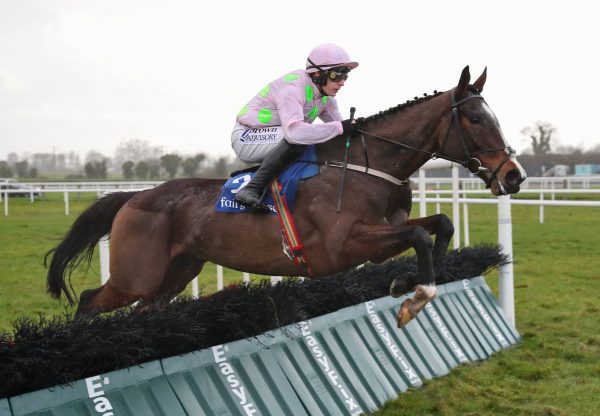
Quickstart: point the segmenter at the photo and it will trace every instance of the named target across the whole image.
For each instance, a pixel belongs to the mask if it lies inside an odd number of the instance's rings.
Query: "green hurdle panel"
[[[307,415],[302,404],[295,394],[290,384],[275,360],[271,351],[263,348],[257,339],[252,338],[245,340],[241,340],[184,355],[163,360],[164,371],[174,391],[188,415]]]
[[[165,378],[159,361],[153,361],[146,364],[91,377],[66,385],[38,391],[10,398],[13,416],[60,416],[117,415],[122,416],[157,415],[182,416],[186,415]]]
[[[0,399],[0,416],[11,416],[12,414],[12,412],[10,410],[10,406],[8,400],[9,399]]]
[[[386,297],[345,308],[335,312],[249,338],[78,381],[69,385],[42,390],[0,401],[0,416],[105,415],[152,415],[355,415],[373,411],[409,388],[418,388],[427,380],[447,374],[454,368],[462,364],[486,359],[496,352],[520,342],[519,333],[507,320],[482,276],[438,286],[438,296],[405,328],[397,329],[396,314],[405,296],[397,299]]]

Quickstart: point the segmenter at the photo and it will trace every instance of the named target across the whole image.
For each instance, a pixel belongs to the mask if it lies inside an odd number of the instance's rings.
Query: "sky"
[[[600,135],[595,125],[599,112],[600,78],[600,26],[590,0],[494,2],[456,0],[292,2],[278,0],[201,2],[197,0],[0,0],[0,161],[13,151],[22,157],[29,153],[86,153],[93,150],[112,157],[118,145],[137,138],[168,151],[188,156],[201,152],[214,157],[231,156],[230,135],[238,110],[269,81],[304,66],[309,50],[321,43],[338,43],[361,65],[352,73],[337,97],[341,113],[348,116],[351,105],[357,108],[357,116],[367,116],[427,92],[449,90],[457,84],[462,68],[469,64],[474,81],[487,66],[488,76],[483,95],[499,120],[507,141],[520,152],[530,145],[521,130],[542,120],[555,126],[560,144],[590,148],[600,144]]]

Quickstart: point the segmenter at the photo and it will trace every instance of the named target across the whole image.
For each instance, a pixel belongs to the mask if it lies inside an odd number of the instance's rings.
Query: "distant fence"
[[[420,215],[425,216],[426,203],[436,203],[436,211],[439,212],[441,203],[457,203],[466,207],[470,204],[495,204],[494,200],[486,200],[469,198],[470,195],[489,195],[489,191],[485,189],[483,182],[478,177],[458,177],[458,167],[454,165],[453,176],[448,178],[432,177],[426,177],[425,172],[429,169],[438,169],[442,166],[452,167],[451,163],[444,161],[434,164],[428,163],[412,179],[413,187],[418,193],[412,201],[420,203]],[[596,201],[555,201],[556,195],[589,194],[600,194],[600,175],[588,176],[542,177],[528,178],[521,186],[521,194],[537,194],[537,199],[526,199],[512,200],[512,204],[525,205],[535,205],[540,207],[540,222],[543,222],[543,206],[572,206],[599,207],[600,198]],[[36,194],[51,193],[63,193],[65,215],[70,215],[70,206],[71,194],[90,193],[102,194],[107,192],[128,191],[139,191],[160,185],[164,181],[135,181],[131,182],[116,181],[112,182],[27,182],[26,186],[31,187],[27,192],[22,189],[0,189],[0,199],[3,203],[5,216],[9,216],[9,202],[11,195],[29,193],[31,203],[36,199]],[[450,199],[441,197],[451,195]]]

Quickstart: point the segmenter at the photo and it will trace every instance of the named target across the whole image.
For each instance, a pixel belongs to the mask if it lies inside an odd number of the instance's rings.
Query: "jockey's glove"
[[[341,122],[343,130],[342,134],[346,135],[350,135],[354,134],[357,130],[359,130],[364,122],[364,117],[360,117],[356,119],[348,119],[344,120]]]

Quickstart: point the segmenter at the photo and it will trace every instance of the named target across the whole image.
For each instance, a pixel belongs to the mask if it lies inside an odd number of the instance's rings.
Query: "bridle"
[[[440,152],[431,152],[389,139],[361,129],[358,130],[359,133],[417,152],[428,154],[431,160],[442,159],[459,164],[467,169],[470,173],[475,174],[483,172],[491,172],[491,176],[486,187],[489,188],[495,179],[502,192],[506,192],[498,177],[498,173],[505,163],[510,160],[512,156],[516,154],[515,150],[508,146],[475,151],[471,151],[465,138],[462,127],[459,120],[459,107],[466,102],[472,99],[485,99],[479,94],[469,96],[457,101],[455,99],[455,92],[453,88],[450,92],[451,101],[450,106],[452,113],[452,117],[445,136],[441,145]],[[445,154],[444,149],[446,143],[454,126],[457,127],[459,137],[467,158],[461,159]],[[485,153],[497,152],[504,151],[506,155],[496,168],[492,170],[483,166],[481,162],[477,156]]]

